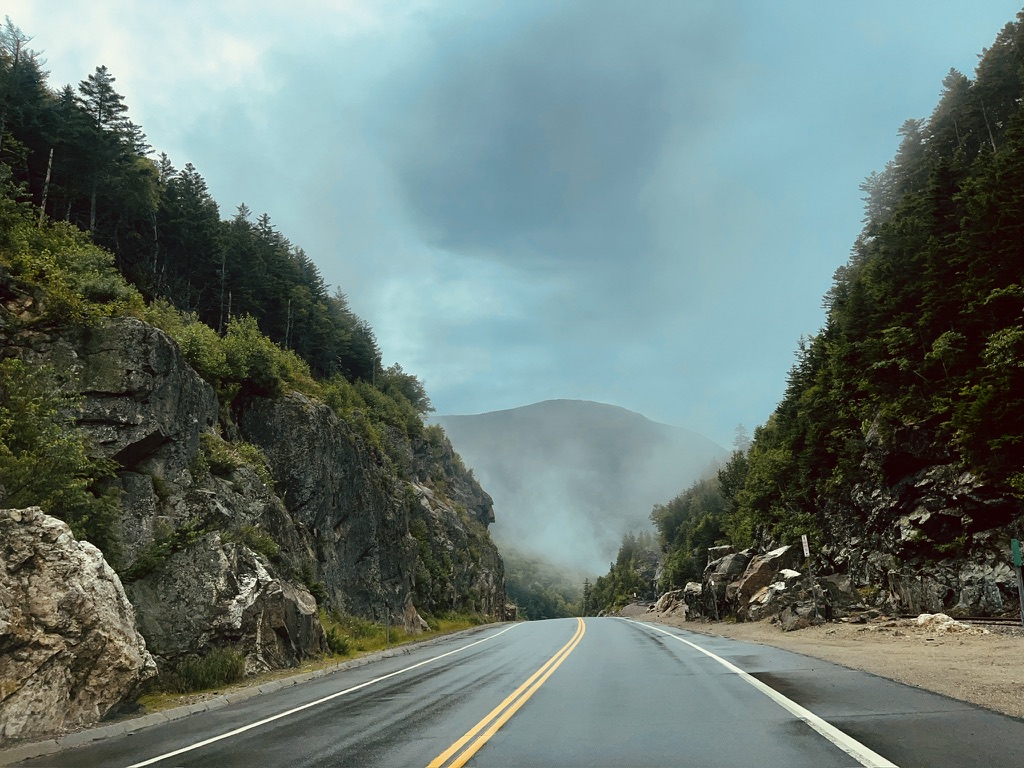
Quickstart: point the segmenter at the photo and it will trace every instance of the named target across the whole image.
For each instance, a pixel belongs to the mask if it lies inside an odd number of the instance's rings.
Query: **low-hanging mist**
[[[704,436],[685,429],[656,423],[637,413],[615,406],[585,401],[551,400],[518,408],[475,415],[444,415],[435,419],[444,427],[455,447],[494,500],[497,521],[490,530],[500,546],[513,547],[567,567],[595,573],[602,573],[616,553],[624,531],[648,526],[651,507],[675,496],[713,463],[726,455],[725,449]]]

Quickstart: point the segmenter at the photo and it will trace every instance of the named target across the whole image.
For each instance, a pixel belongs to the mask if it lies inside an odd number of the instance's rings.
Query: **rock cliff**
[[[356,429],[338,418],[327,406],[295,393],[276,400],[254,398],[241,405],[238,425],[242,437],[261,448],[267,458],[277,490],[294,520],[296,535],[287,546],[286,557],[312,565],[314,581],[323,586],[330,604],[343,610],[376,618],[403,613],[411,598],[425,611],[468,610],[498,616],[504,605],[503,568],[485,527],[494,517],[490,499],[459,465],[448,441],[405,440],[394,434],[388,435],[398,449],[399,466]]]
[[[166,334],[137,319],[103,320],[84,328],[31,329],[13,323],[0,341],[0,355],[53,365],[67,387],[84,397],[79,423],[97,453],[117,461],[121,495],[119,568],[148,647],[161,667],[226,645],[245,654],[247,670],[286,666],[325,649],[325,635],[317,614],[320,606],[379,620],[387,614],[419,632],[422,612],[473,611],[499,617],[504,606],[503,566],[485,528],[494,517],[490,499],[463,468],[443,434],[412,439],[388,434],[388,451],[314,399],[293,392],[277,399],[239,396],[226,408]]]
[[[1016,615],[1019,610],[1016,575],[1010,565],[1010,537],[1021,537],[1018,514],[1020,501],[972,472],[965,471],[934,434],[919,426],[887,425],[879,418],[869,425],[864,439],[857,482],[849,493],[822,500],[823,532],[809,564],[795,545],[783,546],[786,542],[758,541],[759,547],[736,554],[712,548],[702,584],[693,583],[684,596],[690,613],[714,618],[732,614],[741,619],[777,618],[788,628],[804,625],[813,617],[816,603],[821,616],[874,611],[915,614],[940,613],[958,616]],[[809,565],[818,577],[811,583]]]

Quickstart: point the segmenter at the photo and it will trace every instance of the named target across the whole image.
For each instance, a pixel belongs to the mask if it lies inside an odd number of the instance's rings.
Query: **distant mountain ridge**
[[[456,449],[494,499],[497,521],[492,530],[495,539],[572,567],[601,571],[615,554],[623,531],[647,526],[652,505],[670,500],[728,452],[721,446],[694,431],[655,422],[638,413],[617,406],[581,400],[549,400],[517,408],[474,415],[442,415],[434,418],[446,430]]]

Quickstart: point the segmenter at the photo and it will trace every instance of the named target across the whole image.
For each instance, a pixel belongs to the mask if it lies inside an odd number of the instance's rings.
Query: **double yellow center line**
[[[429,764],[427,768],[461,768],[518,710],[539,688],[578,645],[586,631],[586,626],[582,618],[577,618],[578,623],[576,631],[571,640],[519,687],[478,723]]]

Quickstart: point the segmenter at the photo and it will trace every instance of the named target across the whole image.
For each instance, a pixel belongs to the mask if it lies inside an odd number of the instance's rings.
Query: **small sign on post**
[[[1022,626],[1024,626],[1024,576],[1022,576],[1022,557],[1020,541],[1015,538],[1011,540],[1011,548],[1014,568],[1017,574],[1018,590]]]
[[[815,620],[817,620],[819,616],[817,608],[816,591],[816,583],[814,577],[810,556],[809,544],[807,534],[802,534],[801,539],[805,558],[807,558],[807,567],[809,576],[811,581],[812,603]]]

